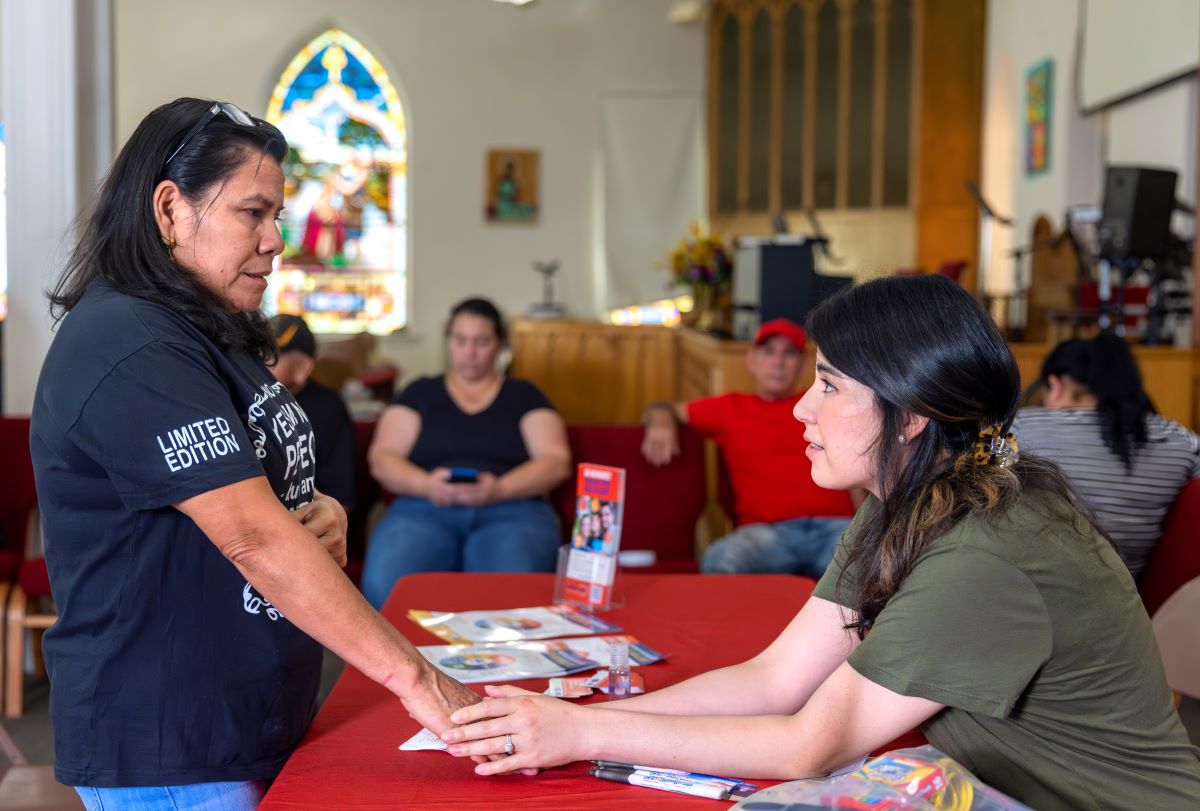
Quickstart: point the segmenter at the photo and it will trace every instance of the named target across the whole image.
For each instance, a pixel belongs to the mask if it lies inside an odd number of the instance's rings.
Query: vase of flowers
[[[732,263],[730,247],[722,238],[708,231],[693,220],[686,234],[669,254],[668,267],[671,274],[670,286],[689,288],[693,303],[691,312],[682,314],[684,323],[702,331],[728,330],[728,304],[731,300]]]

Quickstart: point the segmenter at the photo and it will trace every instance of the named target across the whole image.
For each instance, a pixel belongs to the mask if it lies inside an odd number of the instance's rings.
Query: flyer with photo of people
[[[609,606],[620,544],[624,502],[625,470],[618,468],[581,462],[577,468],[576,510],[570,545],[560,563],[555,603],[565,603],[590,610],[606,610]]]

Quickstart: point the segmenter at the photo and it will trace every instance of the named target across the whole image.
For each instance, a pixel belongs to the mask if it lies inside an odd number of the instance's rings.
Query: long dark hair
[[[939,275],[880,279],[850,288],[821,303],[807,318],[808,335],[838,372],[872,389],[881,426],[870,451],[874,460],[880,498],[869,507],[854,538],[849,538],[843,578],[852,578],[851,595],[858,617],[847,626],[864,637],[927,545],[970,513],[994,514],[1013,501],[1023,490],[1038,489],[1059,497],[1052,502],[1067,507],[1075,503],[1069,484],[1053,463],[1026,455],[1010,467],[975,463],[974,450],[980,431],[996,424],[1007,430],[1019,399],[1019,374],[1013,355],[983,308],[958,285]],[[925,429],[902,445],[898,440],[909,414],[929,418]]]
[[[63,272],[48,295],[52,314],[57,321],[76,306],[93,282],[102,279],[116,290],[161,304],[185,316],[213,341],[229,349],[250,351],[271,362],[277,356],[270,328],[261,312],[229,313],[215,294],[171,260],[154,218],[152,196],[161,180],[175,181],[186,201],[196,207],[215,185],[225,183],[244,161],[255,155],[282,163],[287,153],[286,139],[277,128],[260,120],[257,127],[236,124],[223,114],[216,116],[164,169],[163,165],[191,127],[207,112],[214,102],[191,98],[181,98],[152,110],[142,121],[121,150],[100,189],[94,207],[83,222],[81,234]]]
[[[1135,453],[1147,442],[1147,417],[1157,411],[1144,390],[1139,369],[1129,344],[1121,337],[1106,331],[1089,340],[1068,340],[1056,346],[1043,362],[1041,377],[1043,383],[1051,375],[1070,379],[1087,390],[1097,401],[1096,410],[1100,418],[1102,438],[1108,448],[1121,459],[1127,471],[1132,471]]]

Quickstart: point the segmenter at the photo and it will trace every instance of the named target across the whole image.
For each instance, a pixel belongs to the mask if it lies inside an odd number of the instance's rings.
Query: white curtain
[[[697,94],[614,97],[603,98],[601,108],[602,143],[597,224],[602,255],[597,256],[596,302],[600,311],[666,297],[667,270],[656,266],[684,232],[690,220],[700,218],[703,211],[703,98]]]

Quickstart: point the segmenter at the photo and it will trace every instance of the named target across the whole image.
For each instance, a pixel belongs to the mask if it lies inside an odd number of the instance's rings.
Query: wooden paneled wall
[[[539,320],[522,319],[514,321],[512,331],[513,358],[510,374],[533,381],[547,395],[568,423],[638,423],[646,405],[653,402],[674,400],[678,389],[675,353],[676,331],[658,326],[626,327],[566,319]]]
[[[1143,385],[1161,415],[1189,427],[1194,431],[1200,430],[1200,357],[1200,350],[1183,350],[1166,347],[1133,346],[1133,351],[1143,378]],[[1039,377],[1042,363],[1053,347],[1049,344],[1015,344],[1010,345],[1018,364],[1023,388],[1027,388]]]
[[[917,215],[917,265],[933,272],[946,260],[965,259],[968,263],[960,281],[967,290],[975,290],[978,255],[978,210],[966,187],[967,181],[978,183],[980,174],[986,3],[982,0],[923,0],[918,88],[917,182],[915,192]]]
[[[649,402],[689,400],[730,391],[753,391],[754,383],[745,368],[746,343],[720,340],[688,330],[674,330],[655,326],[625,327],[573,320],[516,320],[513,325],[513,359],[511,374],[533,381],[545,392],[569,423],[637,423]],[[1145,387],[1163,416],[1200,430],[1200,350],[1134,346],[1134,354],[1142,371]],[[1052,347],[1047,343],[1012,344],[1024,387],[1038,378],[1041,364]],[[811,358],[802,386],[811,383]]]

